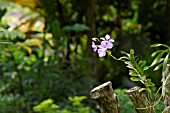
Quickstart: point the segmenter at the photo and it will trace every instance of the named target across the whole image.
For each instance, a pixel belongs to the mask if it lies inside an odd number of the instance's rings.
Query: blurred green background
[[[150,48],[150,45],[154,43],[159,43],[170,44],[170,0],[0,0],[0,113],[85,113],[95,113],[100,112],[96,102],[90,99],[89,93],[92,88],[109,80],[113,83],[113,88],[118,89],[117,92],[122,104],[121,113],[132,113],[133,108],[126,95],[124,95],[125,90],[120,90],[130,88],[136,85],[142,86],[141,84],[130,82],[127,67],[121,62],[115,61],[107,55],[105,58],[100,58],[92,51],[91,44],[91,39],[94,37],[100,37],[109,34],[115,41],[112,52],[116,57],[120,57],[120,51],[125,51],[129,52],[129,49],[133,48],[139,58],[146,60],[149,64],[152,60],[150,56],[154,50]],[[150,71],[148,75],[156,85],[153,89],[154,92],[161,84],[161,72],[159,71],[154,72]],[[162,106],[160,105],[157,109],[157,113],[161,113]],[[4,42],[9,43],[13,44],[4,44]]]

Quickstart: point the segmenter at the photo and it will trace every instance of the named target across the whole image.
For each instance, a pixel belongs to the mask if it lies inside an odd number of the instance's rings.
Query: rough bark
[[[152,108],[154,107],[149,107],[152,105],[150,101],[149,103],[149,101],[144,93],[140,92],[139,93],[140,87],[136,86],[132,88],[127,91],[127,93],[135,108],[135,111],[138,113],[155,113],[154,109]]]
[[[117,97],[112,88],[112,84],[109,80],[109,82],[107,82],[93,89],[90,94],[91,96],[91,98],[95,99],[98,103],[99,104],[101,113],[118,113],[120,112],[119,108],[118,101]]]
[[[170,113],[170,107],[169,107],[170,105],[170,64],[167,64],[167,66],[165,72],[163,74],[163,79],[162,77],[163,86],[162,84],[163,88],[162,91],[163,89],[162,93],[163,91],[164,106],[164,109],[167,109],[163,111],[165,112],[164,113],[169,113]],[[168,108],[169,110],[169,112],[168,112]]]

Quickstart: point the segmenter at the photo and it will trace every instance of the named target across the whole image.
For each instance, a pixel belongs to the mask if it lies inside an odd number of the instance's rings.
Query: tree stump
[[[127,93],[134,106],[137,113],[155,113],[154,108],[149,106],[151,106],[153,104],[150,102],[149,101],[146,96],[146,95],[141,92],[139,92],[140,88],[141,87],[136,86],[132,88],[127,91]]]
[[[107,82],[95,88],[90,92],[91,98],[95,99],[98,103],[99,104],[101,113],[118,113],[120,112],[119,108],[118,101],[117,97],[112,88],[112,84],[109,80],[109,82]]]

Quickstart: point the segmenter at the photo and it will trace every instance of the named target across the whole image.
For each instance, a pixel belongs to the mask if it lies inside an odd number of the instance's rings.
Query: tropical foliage
[[[114,88],[128,88],[137,84],[143,87],[155,84],[156,85],[150,89],[154,92],[160,86],[161,82],[160,80],[161,76],[159,69],[163,67],[163,72],[169,60],[169,36],[170,24],[169,1],[167,0],[156,1],[152,0],[113,0],[115,1],[108,0],[104,1],[100,0],[82,0],[81,2],[78,0],[0,0],[0,113],[23,113],[42,112],[41,109],[51,113],[54,109],[61,112],[65,110],[69,113],[76,112],[86,113],[98,111],[98,105],[89,98],[89,91],[95,86],[108,80],[112,81]],[[116,42],[112,45],[108,45],[114,47],[110,51],[117,59],[122,55],[120,51],[124,51],[125,59],[127,65],[129,68],[129,62],[131,62],[135,68],[140,68],[136,71],[134,71],[132,66],[129,72],[124,63],[119,61],[113,60],[109,57],[101,58],[98,59],[91,46],[92,38],[104,36],[107,34]],[[146,78],[144,84],[140,84],[139,82],[132,82],[129,78],[129,73],[134,81],[138,81],[138,78]],[[150,68],[154,68],[156,72],[148,71],[146,65]],[[163,44],[151,45],[154,43],[161,43]],[[46,109],[46,105],[52,106]],[[113,40],[104,40],[106,41],[113,42]],[[152,52],[153,58],[149,57]],[[134,65],[134,60],[138,62]],[[78,103],[78,107],[73,105]],[[148,78],[152,78],[151,82]],[[128,53],[131,48],[133,49]],[[125,100],[127,98],[121,98]]]

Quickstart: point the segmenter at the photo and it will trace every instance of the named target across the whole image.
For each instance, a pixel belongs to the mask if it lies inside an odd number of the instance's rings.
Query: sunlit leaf
[[[155,86],[155,84],[149,81],[147,82],[148,84],[148,86]]]
[[[130,49],[130,54],[134,54],[134,50],[132,49]]]
[[[25,45],[30,46],[39,46],[37,47],[42,48],[42,44],[41,46],[42,42],[40,39],[34,38],[32,39],[27,39],[24,43]]]
[[[132,76],[138,76],[138,74],[133,70],[129,70],[129,75]]]
[[[158,50],[154,52],[153,52],[151,56],[151,57],[155,57],[158,53],[162,51],[163,50]]]
[[[142,69],[146,64],[146,61],[144,61],[140,60],[138,64]]]
[[[139,92],[141,92],[145,90],[147,89],[145,88],[141,88],[140,87]]]
[[[163,62],[163,73],[165,71],[169,58],[169,54],[167,54]]]
[[[167,48],[170,48],[168,45],[164,44],[156,43],[158,44],[153,44],[149,47],[156,47],[163,46]]]
[[[125,56],[121,57],[117,60],[129,60],[129,58]]]
[[[149,66],[144,66],[143,69],[144,71],[149,69]]]
[[[158,63],[161,59],[162,55],[163,57],[164,51],[160,52],[162,53],[159,53],[152,63],[151,66],[153,66]]]
[[[159,70],[162,66],[164,64],[161,63],[155,67],[154,70],[155,71]]]
[[[136,77],[130,77],[130,80],[133,81],[140,81],[140,79]]]
[[[163,44],[158,43],[157,44],[153,44],[149,47],[158,47],[162,45]]]
[[[126,51],[121,51],[121,54],[123,54],[129,57],[127,58],[129,59],[130,58],[130,54],[125,52]]]

